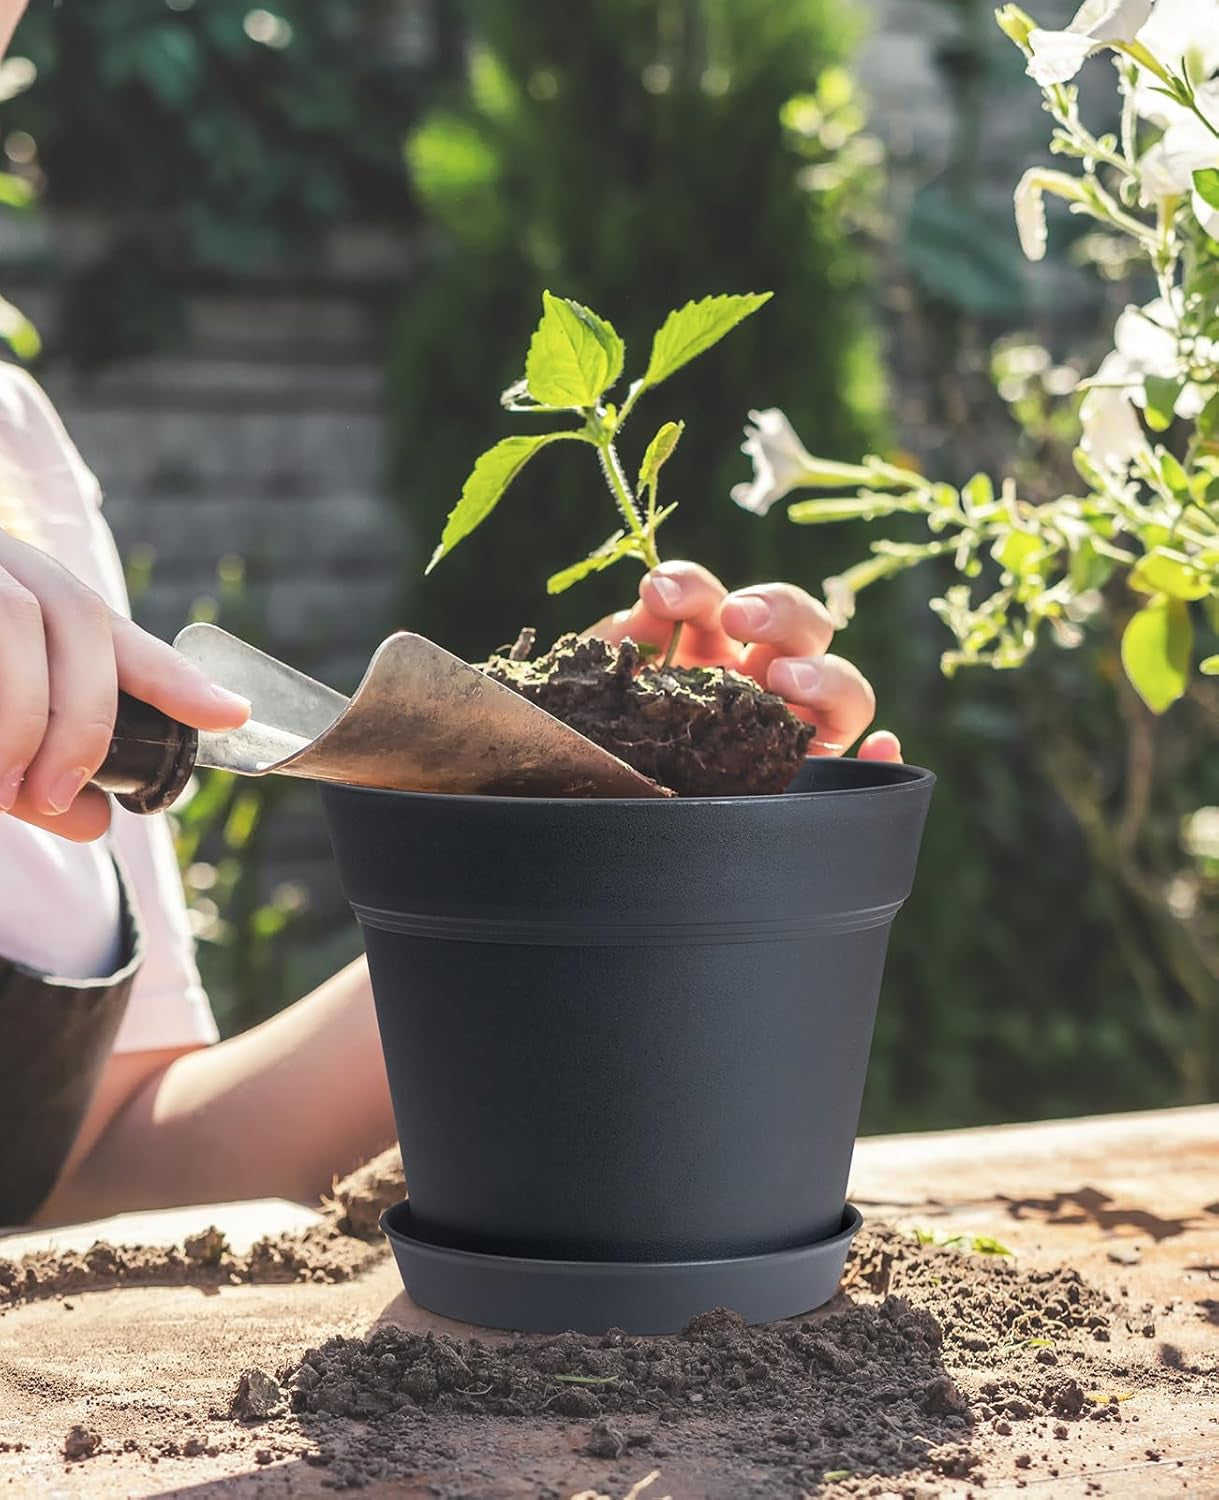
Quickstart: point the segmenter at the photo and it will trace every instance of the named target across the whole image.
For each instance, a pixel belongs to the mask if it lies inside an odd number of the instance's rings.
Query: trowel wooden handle
[[[173,804],[185,788],[194,768],[198,746],[197,731],[136,698],[120,692],[114,732],[107,757],[89,784],[114,795],[120,806],[140,814],[158,813]]]

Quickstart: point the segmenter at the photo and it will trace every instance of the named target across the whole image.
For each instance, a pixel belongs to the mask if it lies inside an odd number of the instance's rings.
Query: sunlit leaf
[[[620,532],[616,533],[585,559],[554,574],[547,581],[547,592],[552,595],[562,593],[576,583],[593,574],[602,571],[621,559],[633,555],[639,555],[637,537]]]
[[[1139,559],[1129,574],[1129,583],[1132,588],[1145,594],[1162,594],[1178,600],[1195,601],[1205,597],[1211,592],[1211,578],[1192,565],[1189,558],[1167,548],[1156,548]]]
[[[1185,383],[1181,378],[1146,375],[1144,382],[1146,401],[1144,414],[1148,425],[1153,431],[1164,431],[1173,423],[1175,413],[1174,408]]]
[[[772,292],[737,295],[707,296],[670,313],[654,337],[648,366],[644,376],[644,384],[649,387],[656,385],[713,345],[770,299]]]
[[[610,325],[580,305],[558,296],[543,292],[543,315],[531,341],[526,362],[525,377],[529,394],[540,404],[581,409],[595,406],[600,396],[621,372],[624,344]]]
[[[1046,548],[1044,541],[1037,535],[1023,531],[1012,530],[1001,535],[992,548],[992,555],[1004,570],[1019,577],[1024,577],[1037,571],[1037,565],[1045,558]]]
[[[425,571],[430,573],[437,563],[478,526],[493,510],[508,487],[535,453],[552,442],[580,437],[575,432],[561,432],[530,436],[515,436],[503,439],[479,458],[464,485],[460,499],[448,516],[441,540]]]
[[[9,346],[18,359],[27,362],[37,358],[42,348],[41,338],[36,328],[22,312],[7,300],[0,298],[0,336]]]
[[[1204,168],[1193,171],[1193,188],[1209,207],[1219,209],[1219,169],[1213,168]]]
[[[1121,644],[1121,657],[1127,676],[1141,698],[1155,714],[1163,713],[1182,696],[1187,686],[1193,639],[1193,629],[1186,602],[1161,595],[1153,598],[1131,618],[1124,631]]]
[[[665,464],[672,455],[684,430],[685,423],[668,421],[659,429],[649,444],[640,467],[637,487],[641,490],[656,485],[660,468]]]

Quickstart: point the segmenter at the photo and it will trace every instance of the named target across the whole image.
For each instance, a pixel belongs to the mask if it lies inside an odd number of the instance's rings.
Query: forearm
[[[270,1196],[314,1202],[343,1173],[392,1142],[394,1128],[367,972],[362,959],[339,973],[311,995],[252,1030],[218,1044],[178,1056],[148,1078],[113,1117],[92,1148],[57,1189],[42,1216],[47,1222],[96,1217],[127,1210]]]

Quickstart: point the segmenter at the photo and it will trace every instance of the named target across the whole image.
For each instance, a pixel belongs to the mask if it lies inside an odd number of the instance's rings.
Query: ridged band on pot
[[[384,1050],[411,1193],[412,1236],[449,1249],[522,1258],[647,1262],[734,1259],[808,1247],[839,1232],[890,920],[909,893],[934,777],[919,768],[817,759],[784,797],[631,802],[427,796],[327,785],[322,793],[346,895],[363,924]]]
[[[410,1204],[404,1201],[385,1211],[380,1222],[394,1252],[404,1284],[415,1303],[433,1312],[486,1327],[523,1329],[540,1333],[575,1332],[597,1334],[613,1328],[640,1335],[679,1334],[695,1316],[718,1307],[730,1307],[750,1324],[765,1323],[807,1312],[830,1300],[838,1288],[850,1245],[862,1222],[857,1209],[847,1204],[838,1233],[811,1245],[758,1256],[678,1263],[532,1259],[472,1253],[435,1246],[413,1237]]]

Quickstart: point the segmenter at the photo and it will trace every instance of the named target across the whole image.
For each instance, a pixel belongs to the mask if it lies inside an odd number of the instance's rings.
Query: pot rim
[[[477,806],[490,805],[528,805],[552,807],[580,807],[584,806],[675,809],[685,807],[773,805],[778,802],[806,802],[829,797],[872,795],[896,795],[933,789],[937,780],[936,774],[926,768],[903,762],[859,761],[855,757],[823,757],[842,764],[859,765],[895,773],[891,780],[792,792],[743,796],[682,797],[539,797],[516,795],[446,793],[385,789],[344,782],[321,782],[323,789],[334,788],[371,797],[393,799],[408,798],[419,801]]]

